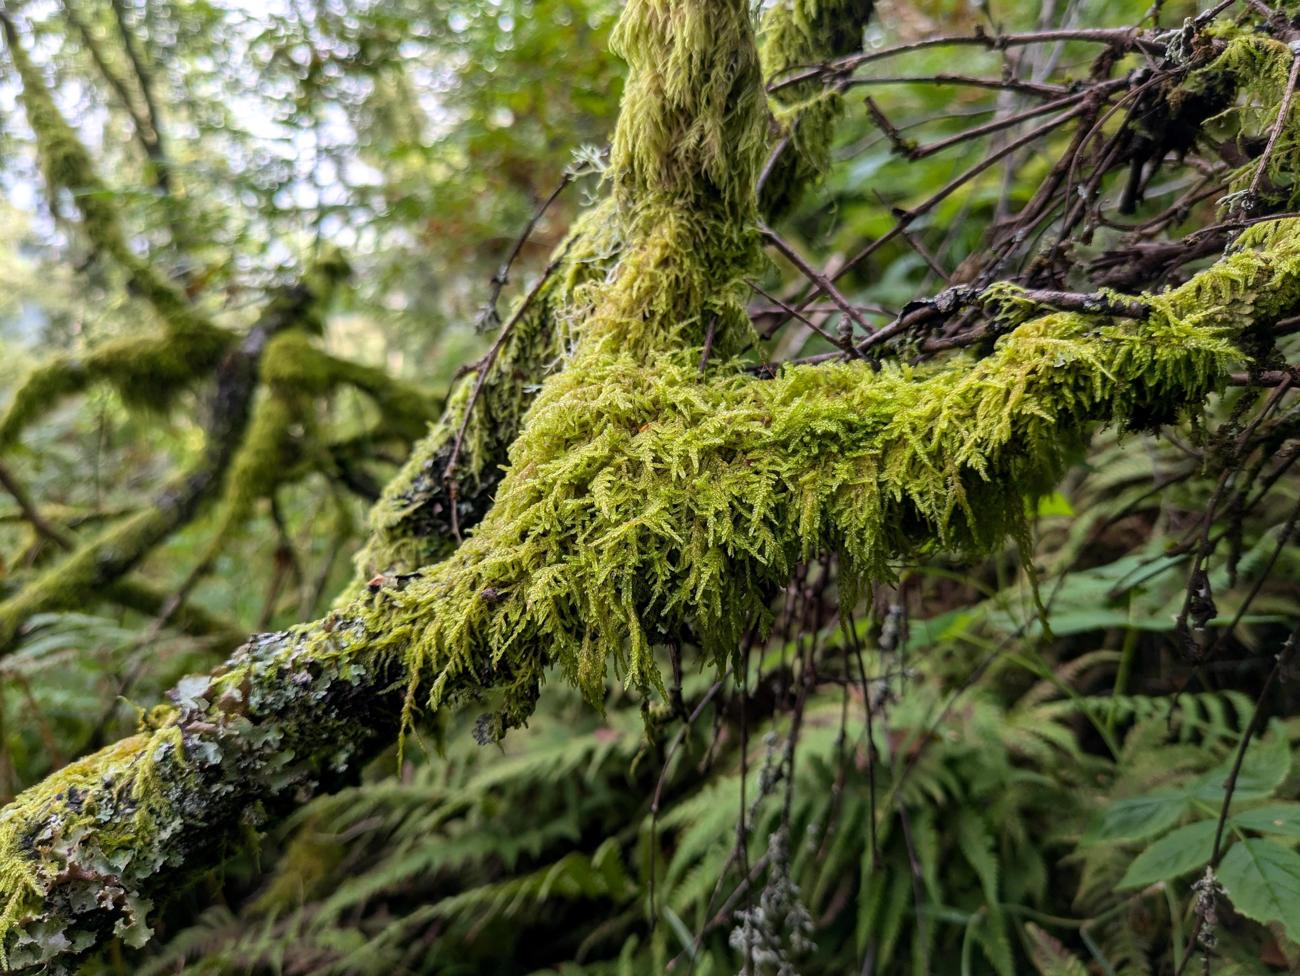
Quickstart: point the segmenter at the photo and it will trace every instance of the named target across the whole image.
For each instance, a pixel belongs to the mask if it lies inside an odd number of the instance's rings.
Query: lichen
[[[190,859],[219,859],[240,832],[338,781],[360,756],[391,735],[397,706],[386,696],[387,675],[361,665],[355,642],[362,635],[352,623],[337,620],[328,634],[285,633],[254,638],[215,674],[184,679],[171,694],[172,703],[144,715],[139,733],[54,773],[0,812],[0,962],[6,972],[72,973],[78,956],[114,936],[139,946],[151,935],[147,914],[156,900],[176,884],[176,874]]]

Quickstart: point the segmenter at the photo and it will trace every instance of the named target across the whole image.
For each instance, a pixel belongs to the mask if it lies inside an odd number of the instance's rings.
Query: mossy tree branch
[[[336,260],[325,262],[299,284],[287,288],[271,301],[252,330],[218,365],[205,428],[206,440],[202,455],[190,469],[167,485],[152,503],[48,567],[19,592],[0,603],[0,654],[11,646],[21,627],[33,614],[77,606],[125,576],[162,541],[191,521],[228,480],[228,472],[244,441],[259,376],[260,361],[267,346],[278,335],[307,321],[347,270],[346,264]]]
[[[485,701],[494,714],[481,728],[490,738],[528,719],[548,669],[555,667],[594,699],[603,691],[610,661],[643,693],[661,684],[651,647],[671,640],[723,664],[798,560],[826,551],[838,558],[848,581],[885,580],[898,559],[932,548],[983,553],[1026,530],[1026,499],[1048,489],[1098,421],[1151,427],[1204,400],[1244,358],[1234,341],[1244,330],[1267,326],[1300,307],[1300,220],[1277,220],[1251,227],[1222,261],[1173,291],[1142,297],[1150,313],[1137,322],[1086,311],[1037,314],[999,291],[987,296],[991,312],[1014,318],[992,355],[916,369],[859,362],[787,368],[771,381],[753,378],[735,354],[745,341],[744,275],[757,259],[756,185],[765,150],[766,106],[744,0],[631,0],[614,38],[632,67],[612,163],[623,243],[611,275],[574,289],[575,343],[568,368],[547,378],[509,452],[509,469],[476,532],[442,563],[373,581],[366,593],[317,623],[252,640],[217,672],[183,681],[137,735],[55,774],[0,812],[0,942],[11,968],[68,972],[78,957],[116,934],[134,945],[146,938],[152,901],[211,863],[241,832],[326,788],[382,745],[419,709]],[[707,334],[718,354],[702,375],[698,359]]]
[[[449,396],[444,416],[416,448],[371,513],[371,537],[357,558],[357,586],[380,573],[406,573],[445,557],[456,547],[457,532],[475,526],[488,511],[510,448],[544,378],[568,362],[578,323],[569,312],[576,294],[585,284],[601,279],[621,254],[623,239],[614,202],[606,198],[582,215],[552,255],[555,269],[514,324],[475,400],[471,395],[477,377],[467,376]],[[834,125],[842,108],[839,96],[808,88],[777,93],[770,106],[777,120],[765,136],[771,145],[759,204],[766,219],[775,222],[789,209],[803,188],[827,169]],[[858,51],[874,6],[872,0],[783,0],[765,12],[758,38],[766,78],[794,66],[816,63]],[[459,455],[454,449],[460,430],[465,432]]]
[[[384,744],[398,729],[403,683],[410,702],[452,703],[489,697],[500,710],[500,728],[526,718],[546,668],[557,663],[591,692],[599,685],[610,647],[621,657],[663,634],[692,635],[717,655],[729,651],[728,633],[808,548],[832,548],[863,578],[886,577],[897,554],[932,545],[985,550],[1024,524],[1024,494],[1045,489],[1096,420],[1148,424],[1204,397],[1240,358],[1229,336],[1300,306],[1300,221],[1263,225],[1221,263],[1157,302],[1164,309],[1144,324],[1064,311],[1034,318],[1001,340],[997,353],[978,364],[956,363],[923,375],[859,364],[792,368],[770,382],[729,373],[702,383],[690,363],[668,377],[647,365],[618,383],[607,373],[568,372],[553,382],[530,421],[494,513],[451,560],[411,577],[390,579],[354,604],[293,632],[256,637],[212,676],[185,680],[139,734],[50,777],[0,814],[0,888],[10,895],[0,922],[14,972],[43,961],[55,971],[113,934],[142,940],[151,902],[236,842],[251,809],[254,826],[329,786]],[[626,659],[628,674],[644,685],[653,683],[653,664]],[[558,450],[554,439],[577,422],[584,428],[572,450]],[[579,513],[546,530],[542,525],[564,509]],[[580,422],[571,411],[575,398],[590,404]],[[613,434],[592,441],[587,423]],[[545,445],[548,459],[524,460]]]

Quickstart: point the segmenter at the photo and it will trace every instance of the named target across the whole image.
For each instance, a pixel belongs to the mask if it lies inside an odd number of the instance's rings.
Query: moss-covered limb
[[[1097,421],[1146,426],[1174,418],[1180,407],[1201,402],[1242,358],[1231,337],[1300,308],[1300,221],[1287,220],[1248,232],[1237,251],[1177,290],[1148,298],[1153,314],[1142,324],[1060,311],[1027,322],[1001,340],[994,354],[978,362],[961,360],[925,371],[857,364],[789,369],[770,383],[746,378],[733,362],[732,373],[701,382],[695,352],[665,353],[650,364],[628,354],[594,358],[549,380],[515,446],[493,509],[458,553],[410,582],[399,601],[430,613],[405,651],[414,671],[426,670],[434,706],[442,680],[455,684],[482,661],[505,662],[521,679],[538,680],[543,664],[555,661],[594,699],[602,692],[609,658],[643,692],[658,681],[649,648],[668,639],[689,639],[720,662],[798,559],[831,550],[858,579],[888,579],[897,560],[929,547],[981,553],[1024,530],[1025,499],[1049,489]]]
[[[794,207],[803,191],[827,170],[835,125],[843,109],[842,95],[819,78],[803,83],[782,88],[773,96],[773,111],[777,124],[776,150],[771,157],[760,188],[760,206],[769,221],[777,220]],[[874,0],[779,0],[766,14],[759,33],[764,78],[777,80],[789,71],[838,59],[861,50],[864,29],[874,10]]]
[[[140,733],[57,772],[0,812],[0,968],[9,973],[73,973],[79,957],[116,936],[135,946],[150,938],[148,918],[152,905],[195,876],[195,867],[215,864],[250,831],[341,781],[377,748],[391,742],[400,708],[390,689],[392,676],[382,662],[365,653],[365,629],[354,621],[334,617],[312,629],[254,637],[211,677],[185,679],[172,694],[172,705],[149,714]]]
[[[11,62],[22,84],[21,100],[36,141],[36,148],[52,205],[65,190],[76,203],[86,237],[96,249],[111,257],[125,271],[130,289],[154,307],[167,329],[177,338],[184,338],[194,355],[204,357],[220,354],[211,347],[223,347],[228,337],[188,301],[185,293],[130,247],[111,193],[99,177],[87,150],[59,111],[40,72],[25,51],[13,20],[6,12],[0,10],[0,22]]]
[[[424,434],[436,416],[437,400],[427,392],[395,378],[379,369],[335,357],[317,348],[308,330],[293,328],[270,339],[259,365],[264,391],[255,403],[249,426],[232,460],[217,509],[212,539],[198,565],[207,567],[249,518],[259,500],[272,498],[279,489],[316,470],[339,477],[338,460],[346,465],[349,451],[358,445],[326,444],[318,426],[318,402],[346,385],[364,392],[373,402],[380,418],[365,432],[369,439],[401,443],[406,448]]]
[[[567,363],[582,317],[575,294],[582,285],[602,279],[621,252],[623,234],[612,199],[605,199],[580,218],[551,259],[559,259],[558,269],[510,333],[472,411],[451,484],[446,477],[455,439],[462,426],[475,377],[466,377],[450,394],[444,416],[412,452],[402,471],[391,481],[371,514],[370,539],[357,557],[357,586],[380,573],[405,573],[445,557],[456,545],[451,509],[456,505],[456,524],[463,530],[478,523],[490,506],[509,449],[544,378]],[[813,63],[856,50],[872,6],[870,0],[784,0],[765,14],[759,36],[764,70],[770,74],[791,65]],[[839,97],[792,89],[779,97],[780,132],[774,142],[785,143],[765,181],[760,205],[766,220],[776,220],[792,205],[802,187],[825,169],[834,124],[840,113]]]
[[[11,896],[0,922],[0,943],[10,951],[73,956],[119,929],[134,939],[146,934],[143,901],[204,867],[237,824],[237,803],[264,795],[274,806],[313,794],[323,769],[344,768],[395,728],[395,714],[487,696],[497,717],[483,728],[492,735],[527,719],[551,665],[596,698],[612,659],[637,689],[659,683],[650,647],[668,641],[694,644],[716,662],[731,652],[741,631],[802,556],[830,550],[860,579],[888,579],[894,559],[922,548],[981,551],[1024,529],[1025,498],[1045,489],[1098,420],[1150,425],[1207,396],[1241,357],[1231,339],[1300,307],[1300,220],[1277,221],[1250,229],[1230,256],[1177,290],[1144,298],[1151,313],[1138,323],[1067,311],[1029,318],[1001,339],[991,357],[914,370],[861,363],[790,368],[769,382],[750,378],[736,359],[719,359],[701,376],[698,347],[712,321],[725,349],[743,326],[741,275],[754,259],[752,191],[762,145],[761,91],[744,0],[630,0],[618,35],[632,64],[639,122],[658,118],[685,146],[648,138],[617,153],[620,223],[628,230],[615,272],[576,294],[577,340],[570,367],[547,378],[509,454],[510,466],[487,517],[450,558],[412,574],[374,580],[367,594],[317,625],[256,640],[228,668],[178,687],[178,708],[155,716],[155,729],[71,768],[18,798],[0,817],[0,882]],[[709,205],[667,169],[678,165],[720,191]],[[750,203],[729,184],[731,178],[750,181]],[[713,120],[703,131],[685,121],[688,111]],[[403,709],[384,691],[405,683]],[[682,73],[655,78],[667,64]]]
[[[169,483],[149,505],[45,569],[36,579],[0,604],[0,653],[9,648],[22,625],[35,613],[75,607],[132,570],[157,545],[192,519],[221,487],[246,432],[263,350],[276,335],[299,324],[329,293],[321,290],[332,286],[347,270],[344,263],[335,261],[313,269],[303,282],[285,289],[269,302],[255,327],[218,363],[203,453],[191,469]]]
[[[54,409],[62,401],[98,383],[104,383],[118,392],[129,406],[165,410],[182,393],[210,374],[237,339],[233,333],[221,330],[220,341],[190,345],[170,335],[129,337],[104,343],[83,355],[58,356],[35,368],[17,389],[0,419],[0,451],[11,447],[30,424]]]
[[[876,374],[866,363],[791,368],[772,381],[753,380],[735,366],[704,381],[690,352],[651,364],[621,357],[552,377],[530,417],[497,502],[474,536],[450,559],[413,576],[377,581],[372,594],[308,628],[255,639],[212,676],[186,680],[145,732],[55,775],[0,813],[0,887],[8,896],[0,929],[11,967],[60,966],[113,934],[144,939],[151,901],[219,856],[250,805],[259,820],[306,799],[391,737],[402,708],[390,689],[405,682],[408,708],[489,696],[497,711],[494,733],[528,717],[547,667],[556,664],[590,694],[599,693],[611,658],[641,688],[656,683],[650,645],[687,637],[718,660],[796,560],[819,548],[835,551],[860,578],[887,578],[898,555],[931,545],[982,551],[1023,528],[1026,497],[1047,487],[1097,420],[1147,424],[1206,396],[1239,358],[1232,334],[1300,307],[1300,221],[1289,220],[1249,231],[1238,251],[1178,290],[1150,298],[1154,313],[1141,324],[1059,311],[1022,323],[988,358],[917,371],[889,365]]]

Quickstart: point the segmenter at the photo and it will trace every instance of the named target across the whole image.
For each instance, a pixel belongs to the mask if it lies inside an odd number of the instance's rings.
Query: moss
[[[468,376],[448,395],[445,415],[413,451],[370,514],[370,538],[357,557],[357,579],[341,602],[351,599],[377,574],[409,572],[445,557],[457,545],[451,514],[455,506],[458,526],[473,526],[488,511],[507,453],[544,378],[568,364],[588,317],[583,287],[602,281],[623,251],[625,232],[616,199],[604,198],[582,216],[552,256],[557,269],[513,327],[466,423],[464,417],[476,376]],[[633,118],[660,90],[652,70],[625,94],[624,135],[612,164],[621,173],[622,197],[635,192],[637,176],[628,171],[633,145],[644,138],[648,153],[677,137],[683,146],[669,150],[668,176],[684,179],[701,166],[673,158],[675,154],[714,154],[716,179],[741,183],[751,179],[771,140],[766,126],[746,130],[748,165],[729,175],[721,161],[719,135],[705,135],[706,126],[717,123],[718,99],[727,97],[727,66],[702,83],[698,105],[680,94],[680,81],[665,84],[671,107],[637,121]],[[763,70],[769,72],[851,52],[857,48],[872,4],[860,1],[787,0],[765,13],[760,39],[764,42]],[[798,90],[777,100],[786,127],[797,127],[797,135],[767,181],[762,201],[766,218],[775,220],[790,206],[799,188],[825,167],[833,125],[839,113],[839,98],[831,97],[800,123],[793,102],[803,102],[809,92]],[[662,80],[705,54],[713,24],[684,20],[672,23],[690,34],[658,74]],[[629,19],[617,40],[630,58],[636,56],[639,28]],[[661,43],[669,22],[663,5],[641,12],[642,19],[663,18],[657,34],[647,33],[648,42]],[[708,175],[703,185],[689,189],[713,208],[717,189]],[[463,426],[465,432],[456,470],[446,478],[454,443]],[[752,188],[725,205],[745,210],[752,207]],[[714,117],[697,125],[690,113],[711,103]],[[744,111],[761,113],[761,97],[747,93]],[[748,329],[732,322],[732,343],[748,341]],[[721,28],[737,32],[749,29],[728,19]],[[739,250],[749,256],[748,244],[738,244]],[[698,340],[699,319],[692,323]],[[752,54],[745,70],[753,71]]]
[[[760,193],[760,205],[769,221],[778,219],[794,207],[803,191],[821,177],[828,166],[835,125],[843,111],[843,97],[821,78],[781,88],[773,97],[773,111],[778,130],[777,143],[786,145],[774,162]],[[766,13],[759,36],[764,78],[778,82],[790,72],[843,57],[861,50],[864,29],[873,12],[875,0],[778,0]]]
[[[0,451],[12,446],[32,422],[52,410],[61,400],[81,392],[96,383],[104,383],[114,389],[129,407],[164,410],[171,406],[179,395],[212,372],[235,340],[234,334],[222,330],[204,334],[193,341],[178,341],[174,335],[131,337],[105,343],[80,356],[59,356],[33,370],[20,385],[0,419]]]
[[[1228,31],[1222,51],[1206,65],[1191,72],[1185,82],[1171,93],[1170,100],[1175,110],[1198,98],[1216,103],[1217,114],[1207,120],[1204,127],[1222,141],[1230,138],[1242,152],[1253,143],[1261,154],[1278,120],[1278,114],[1286,95],[1292,64],[1296,56],[1287,44],[1269,37],[1235,29]],[[1295,178],[1300,169],[1300,99],[1293,99],[1279,136],[1268,159],[1266,169],[1256,187],[1261,200],[1244,200],[1247,211],[1278,207],[1293,209],[1300,205],[1300,182]],[[1261,161],[1254,159],[1231,172],[1227,202],[1242,201],[1255,179]]]
[[[369,539],[356,558],[358,570],[353,595],[378,573],[404,573],[442,558],[456,546],[450,513],[455,505],[461,527],[475,524],[488,508],[509,448],[544,377],[565,364],[574,345],[576,324],[570,312],[574,295],[583,284],[603,278],[621,251],[622,234],[612,200],[607,198],[582,215],[552,257],[557,266],[528,307],[511,311],[519,317],[485,381],[467,423],[465,417],[476,375],[465,376],[447,397],[443,415],[418,444],[371,511]],[[464,438],[456,470],[448,481],[447,470],[458,433],[464,428]]]

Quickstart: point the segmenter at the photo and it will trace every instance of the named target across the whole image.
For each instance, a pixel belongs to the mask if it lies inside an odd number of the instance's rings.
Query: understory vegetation
[[[274,0],[0,0],[0,207],[0,971],[37,974],[309,974],[1145,976],[1300,973],[1300,656],[1300,9],[1286,3],[1107,0]]]

